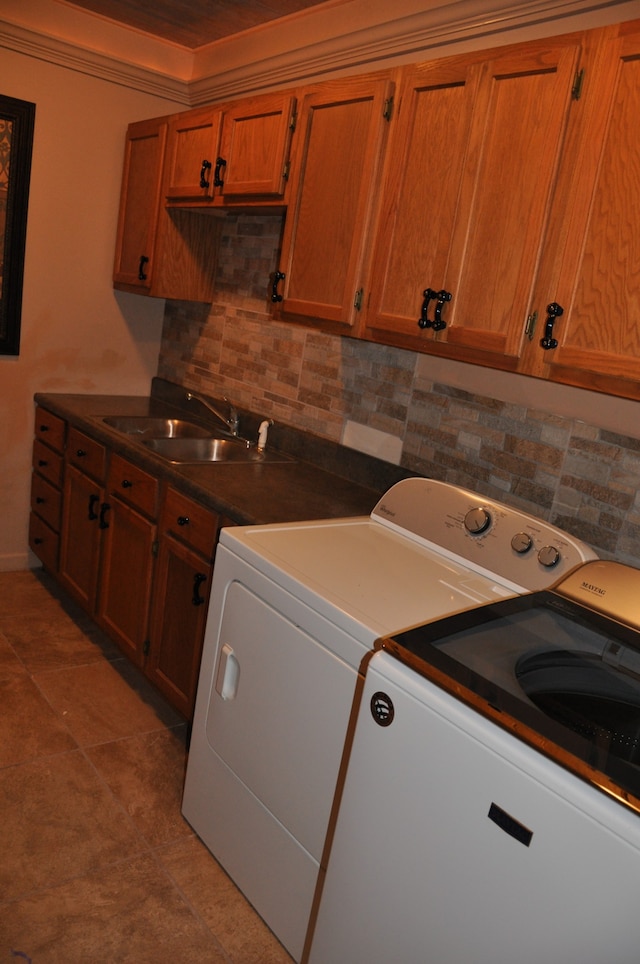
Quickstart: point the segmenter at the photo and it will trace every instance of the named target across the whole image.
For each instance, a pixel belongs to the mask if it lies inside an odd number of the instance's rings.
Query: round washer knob
[[[523,554],[531,549],[533,542],[532,538],[529,533],[522,531],[514,535],[511,541],[511,546],[514,551],[519,554]]]
[[[559,562],[560,558],[560,553],[558,549],[550,544],[541,548],[538,554],[538,559],[541,564],[542,565],[547,568],[551,568]]]
[[[482,507],[477,507],[468,511],[465,517],[464,522],[466,528],[470,533],[479,534],[487,530],[491,523],[491,517],[488,511]]]

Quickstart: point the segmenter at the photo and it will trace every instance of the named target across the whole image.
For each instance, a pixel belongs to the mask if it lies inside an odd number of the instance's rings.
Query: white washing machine
[[[369,517],[223,529],[216,559],[183,800],[183,814],[296,961],[301,959],[356,690],[362,683],[361,665],[378,637],[496,600],[544,588],[595,554],[584,544],[540,520],[458,487],[415,477],[397,483],[380,500]]]
[[[581,566],[555,587],[444,618],[376,643],[377,650],[368,664],[317,915],[306,961],[312,964],[425,964],[638,964],[640,952],[640,571],[611,562],[595,561]]]

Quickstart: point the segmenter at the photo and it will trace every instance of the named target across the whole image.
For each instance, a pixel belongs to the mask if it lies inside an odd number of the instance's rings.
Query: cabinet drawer
[[[64,420],[41,407],[37,405],[35,415],[35,425],[34,427],[35,437],[40,439],[60,454],[64,451],[65,432],[66,424]]]
[[[51,571],[57,571],[58,565],[59,535],[38,516],[32,512],[30,516],[29,533],[29,546],[45,567]]]
[[[188,497],[169,487],[166,492],[161,518],[161,529],[163,533],[169,533],[181,541],[187,544],[208,559],[212,558],[215,549],[219,520],[218,514],[207,509]]]
[[[61,504],[61,491],[38,474],[34,473],[32,480],[31,505],[33,511],[45,521],[55,531],[59,533]]]
[[[62,482],[62,475],[63,461],[62,457],[40,441],[37,438],[34,442],[33,453],[33,466],[36,472],[43,476],[55,486],[60,487]]]
[[[157,502],[159,483],[154,477],[130,462],[117,455],[112,455],[108,478],[108,489],[110,494],[116,495],[121,499],[135,507],[150,518],[155,518],[157,513]]]
[[[106,459],[104,446],[78,430],[71,427],[68,434],[67,449],[67,461],[91,477],[100,482],[104,480]]]

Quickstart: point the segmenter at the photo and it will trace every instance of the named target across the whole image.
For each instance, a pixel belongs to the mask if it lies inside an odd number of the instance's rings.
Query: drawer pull
[[[81,449],[77,449],[76,454],[77,458],[82,458],[86,457],[87,454],[85,450]]]
[[[96,508],[100,498],[97,494],[93,494],[89,497],[88,506],[88,520],[93,521],[98,518],[98,513],[96,512]]]
[[[202,573],[196,573],[194,578],[192,604],[196,606],[204,604],[205,600],[199,593],[200,587],[206,580],[206,575]]]
[[[49,426],[45,424],[43,424],[39,426],[39,428],[40,432],[44,432],[42,433],[49,431]]]
[[[45,499],[44,497],[38,496],[35,498],[36,504],[44,504],[46,500]]]
[[[127,479],[123,479],[121,483],[121,487],[125,489],[130,488],[134,485],[131,481]]]
[[[43,538],[39,537],[34,537],[33,541],[34,545],[39,545],[43,544],[44,540]]]
[[[177,524],[182,527],[182,526],[186,526],[190,524],[190,520],[188,516],[179,516],[177,519]]]
[[[45,467],[49,464],[47,460],[45,459],[39,459],[38,461],[38,465],[41,467]]]

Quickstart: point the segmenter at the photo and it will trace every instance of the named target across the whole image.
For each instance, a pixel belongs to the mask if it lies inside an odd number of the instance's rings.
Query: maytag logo
[[[603,588],[587,582],[583,580],[582,584],[582,588],[589,592],[602,596],[606,595],[606,590]]]

